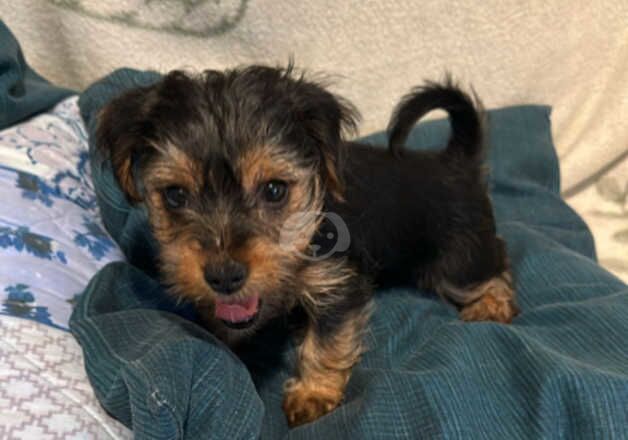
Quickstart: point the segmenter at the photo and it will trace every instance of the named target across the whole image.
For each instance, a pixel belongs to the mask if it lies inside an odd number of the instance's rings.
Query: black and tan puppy
[[[344,136],[355,129],[355,113],[345,101],[288,69],[255,66],[222,72],[208,71],[195,77],[175,70],[153,85],[128,92],[109,103],[100,114],[96,144],[112,163],[120,185],[131,201],[146,204],[153,233],[159,243],[162,280],[173,294],[194,302],[204,314],[208,329],[233,347],[272,319],[300,306],[307,316],[295,377],[286,383],[284,409],[291,426],[313,421],[340,404],[351,370],[363,351],[362,336],[368,322],[374,285],[409,282],[432,289],[461,306],[461,319],[509,322],[516,312],[504,245],[496,235],[493,216],[481,170],[482,138],[480,117],[469,97],[448,83],[417,89],[403,100],[391,120],[389,150],[347,142]],[[449,112],[453,133],[443,152],[411,152],[403,149],[404,140],[415,121],[435,107]],[[324,253],[329,239],[343,244]],[[326,230],[332,222],[337,236]]]

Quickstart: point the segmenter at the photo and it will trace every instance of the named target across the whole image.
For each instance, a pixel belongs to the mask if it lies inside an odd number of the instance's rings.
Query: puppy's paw
[[[460,314],[460,318],[465,321],[494,321],[502,323],[510,323],[514,317],[518,314],[518,310],[511,300],[489,294],[486,294],[475,302],[462,308]]]
[[[492,279],[482,285],[484,292],[477,300],[463,307],[460,312],[460,318],[465,321],[494,321],[502,323],[510,323],[519,312],[514,300],[514,292],[510,285],[510,278],[507,274]]]
[[[294,427],[311,422],[330,412],[338,406],[342,399],[342,392],[338,390],[325,388],[294,379],[289,379],[284,386],[285,393],[283,405],[283,409],[290,427]]]

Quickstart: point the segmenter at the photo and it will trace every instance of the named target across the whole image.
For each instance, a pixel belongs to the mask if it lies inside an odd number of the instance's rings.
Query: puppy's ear
[[[100,112],[98,116],[96,131],[96,146],[103,156],[111,161],[112,166],[120,186],[130,202],[138,202],[142,200],[142,195],[138,188],[134,174],[134,162],[140,156],[153,149],[143,138],[143,121],[151,105],[150,101],[154,99],[153,87],[147,87],[132,90],[110,101]]]
[[[300,118],[306,129],[310,138],[314,140],[317,146],[320,156],[321,172],[327,192],[339,201],[343,201],[344,185],[342,174],[342,169],[346,146],[345,136],[356,133],[359,116],[357,110],[346,100],[331,93],[321,86],[313,83],[305,83],[306,91],[303,98]]]
[[[142,169],[158,153],[158,146],[164,139],[164,133],[180,132],[190,118],[198,117],[197,102],[194,98],[200,94],[198,82],[195,78],[182,71],[175,70],[167,74],[159,81],[149,86],[133,89],[110,101],[101,111],[98,118],[96,132],[96,144],[103,156],[111,161],[114,172],[123,191],[131,202],[140,202],[143,198],[140,177]]]

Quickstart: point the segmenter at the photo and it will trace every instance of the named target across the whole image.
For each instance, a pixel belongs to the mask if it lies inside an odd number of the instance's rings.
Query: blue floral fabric
[[[76,96],[66,99],[47,113],[0,131],[0,192],[2,199],[0,206],[0,313],[30,319],[66,330],[74,302],[93,274],[102,266],[111,261],[122,259],[122,255],[101,224],[88,163],[87,133],[79,114]]]

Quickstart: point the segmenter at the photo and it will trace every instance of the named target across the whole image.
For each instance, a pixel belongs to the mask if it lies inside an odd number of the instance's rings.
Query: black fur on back
[[[495,223],[482,165],[482,116],[473,99],[449,80],[442,84],[432,83],[415,89],[401,100],[391,118],[389,149],[353,143],[346,149],[348,153],[343,175],[346,186],[345,203],[328,202],[327,209],[338,213],[346,222],[351,236],[350,259],[357,262],[362,271],[370,274],[379,285],[418,280],[423,287],[433,287],[445,279],[458,286],[471,285],[497,275],[506,269],[507,259],[503,242],[496,237]],[[442,151],[413,151],[402,148],[413,124],[429,111],[439,108],[447,110],[451,121],[451,135]]]

